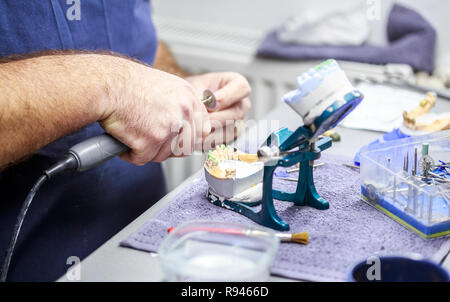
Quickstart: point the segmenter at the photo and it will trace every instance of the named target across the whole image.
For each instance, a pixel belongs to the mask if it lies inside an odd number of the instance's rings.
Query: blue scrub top
[[[69,267],[66,263],[69,256],[76,256],[82,259],[88,255],[162,197],[167,192],[160,164],[151,163],[138,168],[116,158],[88,172],[62,174],[46,183],[39,191],[30,207],[21,231],[10,268],[8,281],[52,281],[63,275]],[[111,50],[152,64],[157,46],[156,33],[151,20],[150,3],[144,0],[80,0],[80,20],[67,20],[67,12],[77,1],[67,4],[67,0],[7,0],[0,2],[0,57],[49,49]],[[71,146],[85,139],[103,133],[103,129],[96,123],[86,127],[43,148],[27,160],[0,173],[0,256],[2,261],[20,207],[29,190],[42,172],[64,155]]]

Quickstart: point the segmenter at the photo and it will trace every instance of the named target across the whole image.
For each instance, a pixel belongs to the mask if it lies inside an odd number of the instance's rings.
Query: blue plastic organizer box
[[[408,138],[367,146],[361,151],[361,193],[364,200],[388,216],[425,238],[434,238],[450,234],[450,168],[446,167],[450,160],[450,131],[442,131],[433,134]]]

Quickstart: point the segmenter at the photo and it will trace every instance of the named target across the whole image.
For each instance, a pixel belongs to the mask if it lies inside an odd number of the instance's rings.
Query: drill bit
[[[442,182],[450,182],[450,180],[437,174],[430,171],[428,171],[428,175],[429,174],[434,177],[439,179]]]
[[[288,173],[292,173],[299,172],[300,170],[300,168],[292,168],[294,169],[289,169],[285,171]],[[326,164],[324,163],[316,163],[318,164],[314,164],[313,168],[317,168],[322,166]]]
[[[202,103],[208,108],[211,109],[215,109],[217,102],[215,97],[213,93],[209,90],[205,90],[203,93]]]
[[[298,179],[297,178],[283,177],[278,178],[281,180],[294,182],[298,182]]]
[[[406,162],[406,170],[405,170],[408,174],[409,168],[409,153],[407,153]]]
[[[415,148],[414,157],[414,166],[412,171],[412,175],[415,176],[417,173],[417,164],[418,150],[419,149]]]
[[[359,170],[360,170],[360,166],[359,168],[358,166],[344,163],[345,164],[341,164],[344,166],[352,169]]]

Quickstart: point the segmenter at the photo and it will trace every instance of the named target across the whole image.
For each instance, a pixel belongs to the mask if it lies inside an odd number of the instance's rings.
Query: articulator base
[[[320,139],[315,143],[304,142],[299,147],[298,151],[288,152],[282,147],[286,145],[282,143],[279,148],[281,152],[286,152],[284,156],[275,160],[267,162],[264,167],[264,171],[262,193],[262,199],[257,201],[243,202],[223,199],[210,189],[208,193],[208,199],[214,204],[237,212],[251,219],[257,223],[276,230],[285,231],[289,230],[289,225],[279,217],[274,206],[274,199],[293,203],[297,206],[309,206],[321,210],[329,209],[329,204],[319,195],[315,187],[313,177],[313,162],[320,158],[322,151],[330,147],[332,143],[330,138],[325,137]],[[273,189],[272,185],[275,170],[279,167],[291,167],[298,163],[300,164],[300,168],[297,187],[295,193],[288,193]],[[289,143],[289,139],[295,134],[308,130],[304,128],[299,128],[304,131],[298,131],[294,133],[285,128],[275,133],[268,139],[268,144],[275,136],[279,140],[289,136],[285,143]],[[261,205],[260,211],[256,211],[255,207]]]
[[[270,156],[266,156],[264,162],[264,170],[262,190],[262,199],[260,193],[258,199],[243,202],[238,200],[223,198],[210,189],[207,196],[213,204],[232,210],[243,215],[260,224],[273,229],[283,231],[289,230],[289,225],[279,217],[274,206],[274,199],[293,203],[297,206],[309,206],[321,210],[329,209],[329,203],[319,196],[314,184],[313,171],[314,161],[320,158],[321,152],[331,147],[332,139],[319,136],[327,130],[332,129],[360,103],[363,98],[362,94],[357,90],[346,94],[343,101],[337,101],[325,110],[322,115],[317,118],[314,123],[308,126],[303,126],[293,132],[286,128],[281,129],[273,133],[266,141],[264,146],[270,150],[275,150]],[[297,188],[293,194],[272,189],[273,179],[275,170],[279,167],[292,167],[298,163],[300,164]],[[255,207],[260,205],[261,207],[258,212]]]

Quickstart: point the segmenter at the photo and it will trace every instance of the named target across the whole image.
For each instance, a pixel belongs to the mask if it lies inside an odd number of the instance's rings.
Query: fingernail
[[[218,101],[216,101],[216,103],[214,107],[212,108],[208,108],[210,112],[214,112],[218,110],[220,106]]]
[[[213,95],[213,96],[215,100],[215,106],[211,108],[208,108],[209,111],[217,111],[219,109],[220,105],[220,92],[215,92]]]

